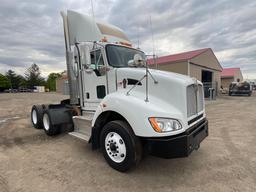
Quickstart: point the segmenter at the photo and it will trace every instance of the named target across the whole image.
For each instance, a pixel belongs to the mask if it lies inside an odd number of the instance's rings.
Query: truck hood
[[[192,83],[194,83],[194,81],[191,77],[184,75],[176,73],[158,70],[153,69],[149,69],[149,71],[153,76],[159,83],[162,82],[167,81],[170,83],[175,83],[184,85],[184,84],[188,85]],[[143,77],[146,73],[146,68],[118,68],[117,70],[117,74],[123,75],[126,74],[126,75],[132,78],[139,78]],[[152,79],[149,75],[149,80],[153,80]],[[200,82],[198,81],[198,83],[202,83]]]
[[[156,70],[151,69],[149,70],[153,77],[148,76],[148,102],[157,106],[159,106],[158,108],[166,111],[166,116],[174,110],[178,111],[184,118],[187,113],[186,103],[187,99],[187,90],[186,92],[188,86],[195,83],[195,80],[187,76],[175,73]],[[139,98],[145,101],[146,97],[146,77],[137,85],[132,89],[133,85],[145,76],[146,72],[146,68],[119,68],[116,73],[117,75],[117,87],[118,87],[117,91],[124,92],[126,95],[129,91],[129,96]],[[156,84],[153,79],[153,78],[158,82]],[[127,85],[128,86],[124,86],[125,80]],[[202,83],[198,81],[199,85]]]

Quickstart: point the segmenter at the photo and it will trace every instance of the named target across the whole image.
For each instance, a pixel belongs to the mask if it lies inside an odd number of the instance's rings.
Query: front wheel
[[[115,169],[119,171],[123,172],[127,171],[138,164],[140,162],[142,154],[142,148],[141,143],[138,137],[136,137],[131,128],[126,122],[117,120],[116,121],[112,121],[108,123],[104,126],[100,137],[100,141],[101,147],[104,157],[110,166]]]

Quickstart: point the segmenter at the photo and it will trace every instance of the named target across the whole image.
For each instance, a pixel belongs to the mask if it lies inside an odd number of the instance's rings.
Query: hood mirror
[[[135,54],[133,60],[129,60],[128,62],[128,66],[133,67],[144,67],[146,64],[146,60],[139,54]]]

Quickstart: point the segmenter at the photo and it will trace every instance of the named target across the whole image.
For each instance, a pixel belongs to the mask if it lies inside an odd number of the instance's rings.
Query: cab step
[[[94,111],[83,111],[83,115],[81,116],[76,116],[82,119],[89,120],[87,121],[92,121],[93,118],[95,113]]]
[[[91,123],[92,123],[93,114],[91,113],[86,113],[82,115],[84,116],[73,116],[74,130],[75,131],[68,133],[71,135],[77,138],[87,141],[89,141],[89,140],[91,136],[91,131],[92,127]]]
[[[90,138],[91,137],[87,137],[89,136],[78,132],[72,131],[74,132],[71,132],[68,134],[79,139],[84,140],[88,142]]]

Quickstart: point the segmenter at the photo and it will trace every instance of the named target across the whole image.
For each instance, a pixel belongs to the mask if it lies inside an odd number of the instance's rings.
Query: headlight
[[[179,121],[175,119],[161,118],[151,117],[150,119],[149,117],[149,122],[150,120],[151,125],[156,132],[169,132],[178,130],[182,128],[182,126]]]

